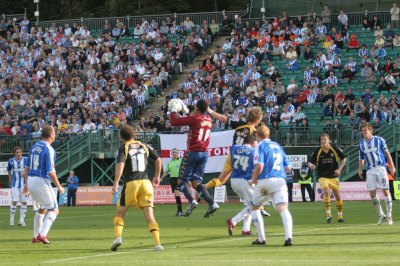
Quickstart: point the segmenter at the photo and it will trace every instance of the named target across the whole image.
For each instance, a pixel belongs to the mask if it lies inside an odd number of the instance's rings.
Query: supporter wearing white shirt
[[[89,131],[96,130],[96,125],[89,119],[88,118],[83,126],[83,132],[87,132]]]
[[[162,53],[160,48],[157,48],[155,53],[154,56],[155,61],[157,62],[161,60],[163,56],[163,53]]]
[[[292,119],[291,120],[292,115],[288,112],[287,107],[283,107],[281,116],[280,117],[281,122],[287,125],[289,124],[289,123]]]

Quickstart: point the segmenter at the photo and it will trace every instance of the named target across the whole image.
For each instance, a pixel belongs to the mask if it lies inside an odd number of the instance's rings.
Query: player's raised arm
[[[209,108],[208,108],[207,112],[215,119],[216,119],[223,123],[227,123],[229,119],[225,115],[219,114],[220,113],[214,111]]]

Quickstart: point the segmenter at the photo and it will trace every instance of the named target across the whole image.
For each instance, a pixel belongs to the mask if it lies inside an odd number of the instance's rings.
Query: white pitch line
[[[136,249],[136,250],[121,252],[104,253],[93,255],[84,256],[61,259],[52,260],[41,262],[42,263],[55,263],[72,261],[100,257],[105,257],[124,254],[130,254],[138,252],[148,251],[152,251],[155,249]],[[243,240],[249,240],[248,236],[241,238],[223,239],[214,241],[202,242],[186,245],[179,245],[180,250],[182,248],[188,248],[192,247],[199,246],[214,244],[222,242],[226,243],[227,242],[231,242]],[[367,227],[376,226],[376,224],[369,224],[365,225],[359,225],[349,226],[321,228],[309,230],[299,231],[294,234],[300,234],[320,231],[331,230],[345,229],[354,228]],[[272,234],[268,234],[268,236],[276,236],[285,235],[282,233],[276,233]],[[174,247],[172,243],[168,249],[177,249],[179,247]],[[343,261],[348,261],[347,259]],[[269,260],[264,260],[267,261]]]

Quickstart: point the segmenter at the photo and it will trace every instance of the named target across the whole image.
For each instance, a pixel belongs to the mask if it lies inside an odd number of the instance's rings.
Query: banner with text
[[[292,169],[300,169],[302,162],[307,162],[307,155],[287,155],[289,161],[292,167]]]
[[[367,188],[366,182],[340,182],[340,192],[342,200],[350,200],[348,201],[357,200],[370,200],[370,196],[368,191]],[[323,191],[318,182],[317,185],[315,200],[318,201],[323,201]],[[383,193],[379,190],[378,194],[381,199],[383,199]],[[334,199],[334,196],[332,192],[329,198]]]
[[[8,175],[7,168],[8,162],[0,162],[0,176],[4,175]]]
[[[229,131],[213,132],[210,134],[209,155],[205,170],[205,173],[213,173],[221,171],[227,155],[229,154],[230,148],[232,144],[234,131],[230,129]],[[172,156],[171,152],[174,148],[178,149],[179,157],[183,157],[183,156],[187,149],[187,134],[160,134],[161,150],[161,155],[164,169],[169,161],[171,160]]]

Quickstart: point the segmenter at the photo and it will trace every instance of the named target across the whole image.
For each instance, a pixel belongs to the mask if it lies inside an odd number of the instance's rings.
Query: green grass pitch
[[[294,221],[294,247],[283,247],[284,237],[280,216],[270,207],[266,208],[273,216],[264,219],[267,238],[267,246],[258,247],[250,244],[257,236],[241,237],[241,223],[237,226],[232,237],[228,237],[226,219],[232,216],[242,208],[242,204],[220,204],[220,210],[208,219],[203,218],[207,206],[203,203],[189,217],[175,217],[175,205],[157,205],[154,210],[160,226],[161,241],[165,249],[162,253],[153,251],[153,242],[142,213],[131,208],[126,218],[123,239],[123,244],[117,252],[111,252],[109,248],[113,238],[112,218],[115,212],[115,206],[61,208],[61,212],[49,234],[51,245],[31,244],[33,211],[28,211],[26,227],[9,226],[9,208],[0,208],[0,265],[160,265],[324,265],[400,265],[400,225],[399,204],[394,201],[394,226],[377,225],[377,213],[370,202],[345,202],[344,216],[345,224],[338,224],[335,218],[333,224],[325,224],[323,203],[292,203],[290,208]],[[20,217],[18,209],[16,220]]]

